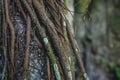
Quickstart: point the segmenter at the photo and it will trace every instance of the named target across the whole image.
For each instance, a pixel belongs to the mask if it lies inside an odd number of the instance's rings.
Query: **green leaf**
[[[104,63],[108,60],[106,58],[102,57],[100,58],[100,62]]]
[[[115,70],[115,72],[118,78],[120,78],[120,67],[116,67]]]
[[[108,65],[111,67],[109,68],[114,68],[116,64],[115,63],[114,61],[110,61]]]

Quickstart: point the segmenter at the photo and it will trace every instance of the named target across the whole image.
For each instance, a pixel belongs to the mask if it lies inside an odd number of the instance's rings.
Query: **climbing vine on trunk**
[[[75,77],[75,68],[73,64],[74,60],[76,60],[76,63],[80,66],[78,66],[84,80],[87,80],[86,72],[85,72],[80,56],[80,52],[75,39],[74,35],[71,31],[70,25],[67,19],[65,13],[70,10],[68,10],[64,4],[65,3],[61,0],[1,0],[0,3],[0,26],[0,57],[2,57],[0,60],[2,64],[0,64],[0,75],[1,73],[0,79],[3,80],[33,80],[32,75],[33,77],[35,76],[40,78],[33,78],[36,80],[76,80]]]

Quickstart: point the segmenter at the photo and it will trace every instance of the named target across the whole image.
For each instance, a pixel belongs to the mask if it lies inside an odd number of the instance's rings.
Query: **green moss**
[[[78,12],[82,13],[86,12],[87,9],[89,4],[91,1],[92,0],[75,0],[74,3],[75,7],[75,11]]]
[[[57,64],[56,58],[53,51],[51,47],[49,45],[48,50],[49,56],[52,63],[52,65],[54,69],[57,80],[61,80],[60,74]]]
[[[49,56],[52,62],[52,64],[56,63],[56,58],[53,52],[52,48],[48,47],[48,50]]]

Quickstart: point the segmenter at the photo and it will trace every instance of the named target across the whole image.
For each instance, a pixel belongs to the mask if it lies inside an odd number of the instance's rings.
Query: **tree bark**
[[[65,13],[63,12],[67,12],[68,9],[65,6],[62,0],[1,0],[0,3],[1,10],[0,11],[1,14],[0,19],[3,22],[0,22],[0,33],[0,39],[2,46],[0,46],[4,48],[2,51],[0,48],[0,58],[2,55],[3,59],[1,60],[3,64],[0,67],[1,72],[0,73],[0,79],[5,80],[35,80],[76,80],[74,75],[74,71],[72,66],[72,58],[71,54],[74,54],[70,51],[74,51],[75,54],[77,54],[75,60],[80,60],[79,57],[80,59],[78,52],[75,51],[75,49],[78,49],[76,41],[74,38],[74,34],[70,31],[70,24],[66,18]],[[81,61],[79,61],[79,66],[82,66],[82,69],[84,69]],[[70,50],[71,48],[72,46],[72,50]]]

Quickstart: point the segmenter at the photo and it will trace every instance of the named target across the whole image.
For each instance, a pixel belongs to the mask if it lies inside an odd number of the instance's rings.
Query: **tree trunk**
[[[75,59],[78,60],[79,67],[80,72],[84,72],[80,74],[86,74],[78,53],[80,52],[73,34],[70,28],[70,25],[66,17],[64,12],[68,10],[65,6],[62,0],[1,0],[0,3],[0,15],[1,13],[0,20],[0,45],[0,75],[0,79],[3,80],[76,80],[74,74],[74,70],[72,66],[72,63],[71,54],[75,54]],[[85,75],[83,75],[84,79],[87,80]],[[72,50],[70,50],[71,48],[72,46]]]

